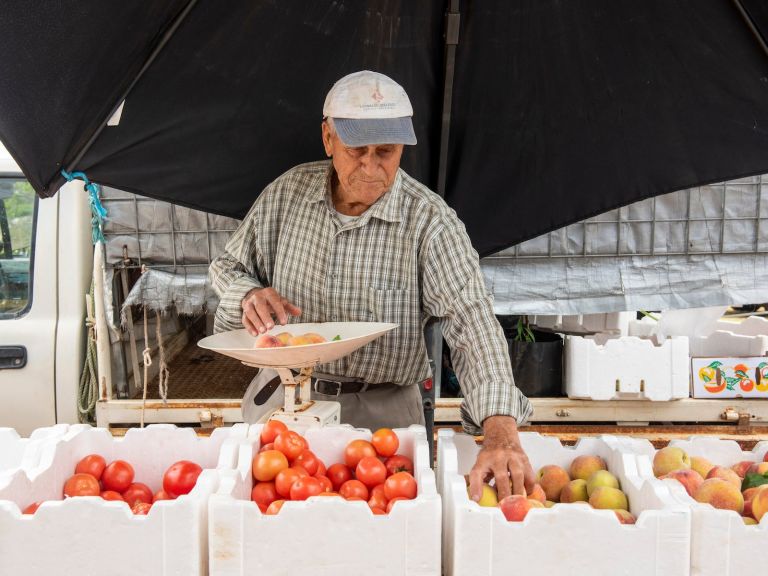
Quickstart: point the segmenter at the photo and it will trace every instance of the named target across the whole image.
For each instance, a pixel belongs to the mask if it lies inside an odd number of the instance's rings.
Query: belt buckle
[[[320,393],[317,388],[317,383],[322,381],[328,383],[336,385],[336,390],[335,394],[326,394],[331,395],[338,399],[342,392],[342,383],[339,381],[330,380],[326,379],[316,379],[314,385],[314,391]]]

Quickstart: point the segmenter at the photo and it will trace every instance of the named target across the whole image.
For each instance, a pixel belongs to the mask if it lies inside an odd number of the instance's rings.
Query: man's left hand
[[[494,477],[499,502],[511,494],[527,495],[532,490],[535,483],[535,477],[527,456],[521,446],[515,418],[508,416],[492,416],[485,419],[483,423],[484,437],[483,446],[470,473],[470,497],[477,502],[481,496],[483,483]]]

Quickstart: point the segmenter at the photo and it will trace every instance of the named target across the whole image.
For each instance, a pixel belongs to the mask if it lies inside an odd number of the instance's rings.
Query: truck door
[[[0,426],[15,427],[20,434],[27,435],[37,427],[53,425],[56,419],[54,370],[55,356],[55,334],[57,318],[57,263],[58,197],[39,201],[32,188],[18,170],[11,170],[9,157],[0,155]]]

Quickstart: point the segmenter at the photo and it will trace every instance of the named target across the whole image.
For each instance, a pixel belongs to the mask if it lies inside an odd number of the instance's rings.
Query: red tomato
[[[325,476],[315,476],[321,483],[323,487],[323,492],[332,492],[333,490],[333,485],[329,478]]]
[[[373,487],[384,482],[387,477],[387,470],[385,466],[377,457],[367,456],[360,460],[355,470],[355,477],[362,482],[369,488]]]
[[[281,433],[287,430],[288,428],[283,422],[275,420],[269,420],[263,427],[260,436],[261,443],[262,445],[274,442],[275,438]]]
[[[256,454],[252,463],[252,472],[255,479],[262,482],[272,481],[280,471],[289,467],[288,460],[284,454],[277,450],[270,450]]]
[[[320,461],[311,450],[303,450],[294,461],[294,465],[299,465],[305,469],[310,476],[315,476],[318,470]]]
[[[99,496],[101,492],[98,480],[89,474],[80,473],[72,476],[65,482],[63,490],[64,496],[74,497],[77,496]]]
[[[318,459],[318,469],[314,476],[317,477],[323,476],[327,476],[327,471],[326,467],[322,461],[322,460]]]
[[[413,475],[414,469],[412,460],[402,455],[396,455],[388,458],[385,463],[389,476],[398,472],[407,472]]]
[[[377,507],[372,507],[371,510],[374,515],[386,515],[387,513],[384,509]]]
[[[372,435],[371,443],[374,447],[378,455],[384,457],[389,457],[394,455],[399,447],[399,440],[394,431],[388,428],[381,428]]]
[[[292,484],[300,478],[308,475],[304,469],[300,467],[296,467],[294,468],[287,468],[279,472],[275,478],[275,485],[277,493],[283,498],[289,498]]]
[[[388,502],[386,510],[387,514],[389,514],[392,510],[392,509],[396,502],[403,500],[408,500],[408,498],[398,496],[392,499]]]
[[[106,466],[102,474],[101,480],[104,490],[111,490],[121,493],[127,489],[134,479],[134,469],[130,464],[122,460],[115,460]]]
[[[134,515],[147,515],[152,507],[151,503],[140,502],[136,502],[134,506],[132,507],[132,511]]]
[[[387,499],[391,501],[395,498],[400,497],[411,499],[415,498],[417,493],[417,485],[413,476],[406,472],[398,472],[387,478],[384,484],[384,492]]]
[[[265,512],[266,515],[274,515],[278,513],[281,509],[286,500],[276,500],[270,504],[267,508]]]
[[[353,440],[346,445],[344,456],[346,465],[351,469],[355,469],[358,463],[363,457],[370,456],[376,457],[376,451],[372,444],[366,440],[356,439],[358,440]]]
[[[253,488],[251,494],[251,500],[256,502],[263,514],[266,510],[271,503],[278,499],[278,495],[276,491],[274,482],[258,482]]]
[[[290,500],[305,500],[311,496],[319,494],[323,491],[323,485],[319,479],[309,476],[299,478],[293,483],[290,490]]]
[[[113,501],[126,501],[121,494],[115,491],[108,490],[101,492],[101,496],[104,500]]]
[[[338,491],[341,485],[353,478],[351,470],[346,465],[339,463],[337,463],[330,466],[327,470],[327,474],[326,474],[331,481],[334,489]]]
[[[291,462],[297,458],[307,447],[306,441],[298,434],[296,432],[288,430],[279,434],[275,439],[274,443],[275,449],[283,453]]]
[[[274,443],[269,443],[261,446],[260,450],[259,448],[259,453],[264,452],[268,450],[274,450]]]
[[[163,489],[173,498],[189,493],[194,487],[202,469],[199,465],[190,461],[183,460],[175,463],[168,468],[163,476]]]
[[[22,511],[22,514],[27,514],[34,515],[37,510],[42,503],[43,502],[34,502],[30,504]]]
[[[174,498],[169,495],[164,489],[159,489],[153,496],[153,503],[158,501],[165,500],[173,500]]]
[[[137,482],[131,484],[122,494],[124,500],[132,507],[138,502],[142,502],[150,504],[153,502],[153,491],[145,484]]]
[[[343,498],[349,499],[352,497],[357,497],[363,500],[367,500],[369,496],[367,487],[363,483],[358,480],[348,480],[339,488],[339,493]]]
[[[336,492],[321,492],[321,493],[316,495],[316,496],[321,497],[342,497]]]
[[[104,458],[97,454],[91,454],[81,459],[77,464],[75,469],[75,473],[81,473],[90,474],[99,481],[106,466],[106,462]]]
[[[371,489],[369,496],[368,503],[371,508],[377,507],[385,510],[388,504],[388,500],[384,493],[384,488],[383,484],[380,484]]]

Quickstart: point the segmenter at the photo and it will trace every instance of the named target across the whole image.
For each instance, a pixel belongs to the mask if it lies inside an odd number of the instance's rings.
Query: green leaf
[[[336,335],[332,340],[333,341],[340,341],[341,339],[340,335]]]
[[[748,473],[745,477],[742,484],[742,491],[755,487],[763,485],[768,484],[768,473],[762,474],[752,473]]]

